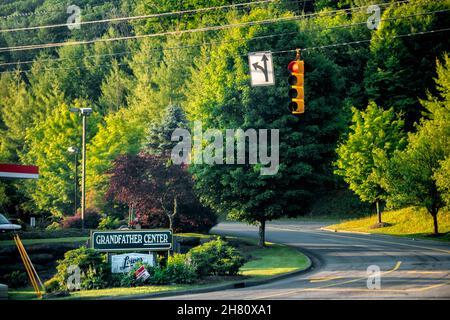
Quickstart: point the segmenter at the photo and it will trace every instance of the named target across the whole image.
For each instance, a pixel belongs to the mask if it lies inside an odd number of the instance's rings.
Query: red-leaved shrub
[[[85,228],[90,229],[96,229],[98,226],[101,216],[96,210],[87,208],[85,212],[84,223]],[[77,214],[73,216],[66,217],[62,222],[62,227],[65,228],[81,228],[82,226],[81,216],[81,212],[77,210]]]

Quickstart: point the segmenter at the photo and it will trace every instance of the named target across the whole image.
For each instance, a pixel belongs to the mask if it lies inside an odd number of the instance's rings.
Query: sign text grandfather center
[[[100,251],[126,251],[130,250],[137,251],[147,251],[168,250],[172,248],[172,230],[131,230],[129,231],[93,231],[91,234],[91,245],[93,249]]]

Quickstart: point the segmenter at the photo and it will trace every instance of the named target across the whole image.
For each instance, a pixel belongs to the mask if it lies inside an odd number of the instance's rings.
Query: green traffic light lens
[[[291,102],[288,107],[291,112],[294,111],[296,111],[298,107],[298,104],[295,102]]]
[[[289,98],[297,98],[298,96],[298,91],[295,89],[290,89],[288,93]]]

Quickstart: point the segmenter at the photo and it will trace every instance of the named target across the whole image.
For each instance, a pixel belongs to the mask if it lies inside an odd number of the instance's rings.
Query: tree
[[[427,119],[423,119],[417,127],[417,132],[409,135],[407,148],[403,151],[396,152],[389,163],[386,177],[384,183],[389,193],[388,199],[393,203],[414,205],[425,207],[432,217],[434,226],[433,230],[434,234],[439,234],[437,217],[440,210],[444,205],[442,191],[445,187],[445,183],[441,184],[442,181],[440,175],[446,169],[444,160],[450,156],[450,140],[449,75],[449,59],[446,54],[445,60],[446,64],[437,63],[438,77],[435,81],[441,97],[434,96],[429,94],[427,100],[421,100],[422,106],[428,111]]]
[[[437,1],[415,0],[402,4],[391,5],[382,13],[382,21],[380,27],[371,38],[371,56],[366,66],[364,84],[368,97],[373,100],[380,106],[386,106],[393,107],[395,111],[404,115],[406,129],[410,131],[414,129],[414,125],[421,117],[421,113],[425,111],[417,98],[425,99],[427,90],[434,91],[433,79],[436,75],[433,66],[436,57],[446,51],[450,50],[450,38],[437,34],[429,34],[421,36],[393,38],[399,35],[446,28],[449,23],[449,15],[444,12],[428,15],[418,15],[419,12],[432,12],[448,9],[448,3]],[[413,16],[407,19],[394,19],[403,16]]]
[[[85,101],[77,100],[71,105],[61,104],[54,109],[52,115],[32,129],[27,131],[27,138],[26,142],[29,149],[28,153],[20,155],[22,163],[30,163],[39,166],[40,172],[40,177],[36,180],[24,182],[27,192],[34,201],[38,210],[42,212],[50,212],[57,217],[73,213],[74,172],[75,172],[73,157],[67,150],[69,146],[75,146],[81,149],[81,119],[79,115],[69,111],[69,107],[87,107],[90,105]],[[88,118],[87,138],[89,140],[96,133],[98,117],[95,113]]]
[[[405,135],[402,131],[403,127],[403,121],[396,118],[393,108],[385,111],[377,106],[374,102],[370,102],[365,111],[360,111],[355,108],[352,109],[353,113],[352,123],[348,137],[339,145],[336,151],[338,155],[338,160],[334,163],[337,167],[336,174],[343,176],[345,181],[349,184],[349,188],[357,194],[362,201],[376,204],[378,222],[381,227],[382,221],[381,212],[379,206],[379,202],[385,200],[387,195],[385,190],[381,187],[381,181],[384,170],[384,163],[383,159],[389,158],[395,150],[400,150],[404,148],[406,142]]]
[[[127,105],[127,97],[130,90],[132,81],[129,75],[119,68],[118,62],[114,59],[110,73],[107,77],[103,82],[101,86],[102,95],[99,99],[99,103],[101,107],[104,114],[108,114],[110,112],[120,110],[118,109]]]
[[[314,192],[331,180],[331,163],[336,142],[343,125],[341,98],[344,92],[343,82],[339,75],[341,69],[319,52],[310,53],[305,59],[306,77],[306,113],[296,118],[288,112],[287,81],[278,81],[275,86],[260,88],[251,88],[246,52],[261,51],[268,47],[304,47],[308,41],[307,34],[299,32],[296,38],[265,39],[261,41],[241,41],[262,34],[271,34],[297,31],[296,24],[285,24],[276,27],[253,27],[246,30],[235,30],[224,32],[222,36],[224,43],[198,61],[188,88],[185,109],[191,122],[202,121],[203,130],[219,129],[225,137],[225,129],[241,129],[245,131],[249,129],[279,129],[279,146],[268,141],[268,154],[275,155],[279,150],[279,165],[274,175],[260,175],[261,163],[248,163],[249,152],[246,153],[247,160],[245,164],[227,164],[224,155],[220,156],[224,164],[192,163],[190,168],[202,201],[218,212],[223,213],[236,220],[259,225],[259,246],[265,246],[265,222],[285,216],[295,216],[307,213]],[[279,11],[273,8],[266,10],[253,9],[249,15],[241,19],[230,18],[232,22],[248,21],[281,15]],[[286,66],[295,56],[276,56],[273,63],[278,66]],[[277,79],[287,78],[286,68],[277,67],[274,74]],[[246,142],[246,150],[249,150],[250,143]],[[208,144],[211,140],[202,142]]]
[[[443,64],[438,59],[437,64],[437,72],[438,76],[436,80],[437,89],[439,93],[437,96],[433,96],[429,95],[428,101],[424,101],[428,107],[433,109],[435,114],[433,118],[435,121],[439,121],[450,130],[450,59],[447,53],[444,55]],[[438,188],[442,195],[442,196],[448,207],[450,207],[450,156],[447,155],[445,160],[441,161],[440,166],[436,171],[434,175]],[[450,131],[447,131],[443,133],[450,136]]]
[[[123,203],[136,210],[140,222],[147,226],[162,227],[167,220],[170,229],[184,230],[188,229],[190,224],[198,230],[206,231],[210,229],[215,222],[214,215],[208,214],[204,211],[196,212],[189,212],[185,210],[189,204],[197,205],[198,201],[193,193],[193,183],[190,175],[184,166],[173,165],[167,157],[159,154],[151,154],[141,153],[137,155],[127,155],[119,156],[114,162],[114,167],[110,172],[111,176],[109,189],[106,196]],[[178,225],[174,225],[175,217],[180,221],[189,223]]]
[[[170,156],[171,149],[178,143],[171,140],[172,135],[175,129],[188,129],[187,119],[183,110],[179,105],[170,105],[166,110],[161,122],[153,122],[148,128],[146,136],[146,144],[144,148],[146,152],[154,154],[155,153],[164,154]]]
[[[89,196],[90,201],[88,206],[96,207],[102,209],[107,205],[105,202],[105,195],[109,186],[109,176],[107,172],[113,168],[114,161],[118,156],[127,154],[136,155],[140,150],[145,140],[145,128],[148,122],[136,115],[133,108],[123,108],[117,112],[111,113],[104,118],[104,123],[99,126],[97,134],[89,142],[87,149],[89,156],[87,160],[87,166],[88,168],[86,182],[87,189],[94,193]]]

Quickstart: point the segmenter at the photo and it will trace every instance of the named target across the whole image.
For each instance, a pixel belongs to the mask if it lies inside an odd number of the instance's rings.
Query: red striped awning
[[[0,177],[13,178],[38,179],[39,175],[39,169],[37,166],[27,165],[5,164],[0,164]]]

